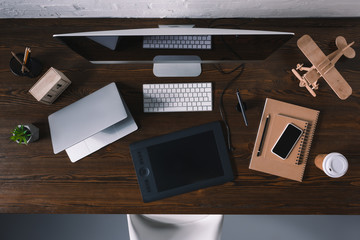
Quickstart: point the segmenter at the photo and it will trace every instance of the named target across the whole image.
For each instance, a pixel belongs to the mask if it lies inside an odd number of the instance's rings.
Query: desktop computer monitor
[[[154,67],[154,74],[159,77],[166,76],[173,77],[180,76],[198,76],[201,72],[201,63],[237,62],[255,60],[264,60],[291,38],[295,34],[288,32],[230,29],[210,28],[199,28],[186,26],[172,25],[170,26],[160,26],[157,28],[146,28],[102,31],[56,34],[53,37],[60,39],[70,48],[92,63],[97,64],[118,64],[141,63],[152,63]],[[144,41],[150,40],[155,42],[148,43]],[[188,43],[183,43],[185,39]],[[172,42],[163,42],[167,40]]]

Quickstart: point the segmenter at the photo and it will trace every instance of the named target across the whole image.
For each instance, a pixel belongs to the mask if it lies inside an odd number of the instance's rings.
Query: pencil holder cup
[[[28,69],[30,71],[26,71],[26,69],[23,73],[22,70],[21,72],[22,66],[15,58],[16,57],[12,57],[9,64],[12,72],[14,74],[17,76],[26,76],[32,78],[39,76],[42,71],[42,64],[37,60],[33,58],[29,58],[27,64],[25,65]],[[17,57],[22,60],[24,56],[24,54],[19,53],[15,55],[17,56]]]

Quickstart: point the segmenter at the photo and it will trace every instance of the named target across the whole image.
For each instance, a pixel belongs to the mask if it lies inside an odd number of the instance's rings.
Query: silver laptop
[[[111,143],[137,130],[138,128],[130,112],[122,98],[114,82],[66,107],[48,116],[53,149],[55,154],[65,150],[73,163]]]

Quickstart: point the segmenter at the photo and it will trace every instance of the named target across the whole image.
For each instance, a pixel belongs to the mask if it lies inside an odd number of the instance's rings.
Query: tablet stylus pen
[[[262,148],[262,147],[266,133],[268,124],[269,123],[270,115],[269,116],[268,114],[266,119],[264,128],[262,136],[259,147],[257,154],[257,156],[261,156],[260,155]]]
[[[245,109],[243,105],[243,103],[241,99],[239,90],[237,88],[236,93],[237,97],[241,112],[246,126],[248,126],[247,118],[246,117],[245,113]]]

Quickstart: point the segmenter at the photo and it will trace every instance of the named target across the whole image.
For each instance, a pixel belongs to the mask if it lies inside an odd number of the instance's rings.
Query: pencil
[[[269,116],[268,114],[266,119],[264,128],[262,136],[259,147],[257,154],[257,156],[260,156],[262,148],[262,144],[263,145],[266,133],[268,124],[269,123],[270,115]]]
[[[21,69],[22,73],[24,73],[25,67],[25,66],[27,63],[29,55],[31,51],[29,47],[26,47],[25,50],[23,61],[22,67]]]
[[[16,60],[23,66],[23,64],[21,60],[17,57],[15,53],[11,51],[11,53]],[[24,65],[24,69],[29,72],[31,71],[25,66]]]

